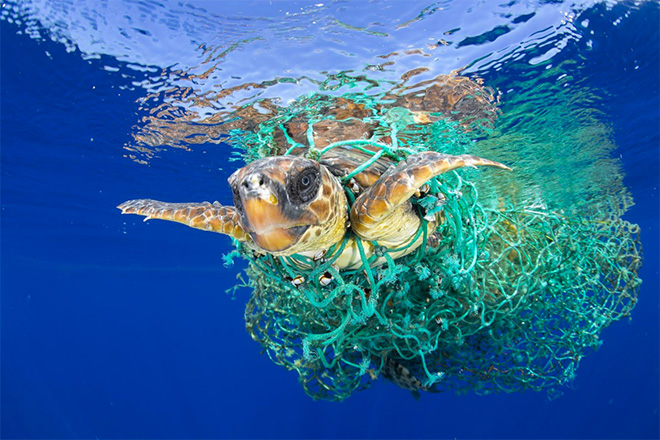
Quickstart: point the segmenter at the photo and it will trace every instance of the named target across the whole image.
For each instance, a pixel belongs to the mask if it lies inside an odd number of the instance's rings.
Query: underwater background
[[[353,2],[308,2],[23,1],[2,3],[1,68],[1,436],[5,438],[365,438],[659,438],[659,380],[658,163],[660,104],[658,100],[660,19],[658,2],[529,1]],[[467,77],[477,77],[499,94],[500,129],[518,134],[501,154],[523,157],[515,166],[542,178],[538,188],[568,204],[597,196],[611,185],[627,187],[635,202],[623,218],[640,226],[644,260],[639,276],[643,281],[632,317],[612,324],[601,334],[603,345],[581,361],[575,380],[560,393],[530,392],[489,395],[424,394],[418,402],[408,392],[382,380],[340,403],[311,400],[299,385],[296,374],[273,364],[246,332],[243,317],[249,290],[226,294],[245,264],[224,267],[222,256],[232,250],[229,238],[176,225],[120,215],[115,205],[132,198],[232,203],[226,179],[241,163],[237,152],[205,123],[237,106],[268,98],[283,105],[312,91],[375,93],[413,70],[423,80],[458,69]],[[581,174],[580,161],[607,158],[600,173]]]

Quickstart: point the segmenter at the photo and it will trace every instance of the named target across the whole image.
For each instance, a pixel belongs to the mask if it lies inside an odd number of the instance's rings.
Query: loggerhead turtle
[[[354,233],[336,260],[338,269],[357,268],[362,261],[355,237],[364,240],[364,251],[368,259],[375,251],[373,241],[389,249],[406,248],[391,253],[392,258],[397,258],[413,251],[422,244],[422,239],[417,232],[422,219],[409,200],[431,179],[448,171],[464,167],[489,166],[509,170],[507,166],[497,162],[470,155],[449,155],[431,151],[425,151],[410,156],[396,165],[388,167],[388,161],[377,162],[354,176],[353,183],[361,193],[349,209],[346,196],[339,179],[353,170],[363,162],[359,152],[338,146],[317,160],[295,156],[279,156],[267,157],[253,162],[233,173],[228,180],[233,194],[234,206],[224,206],[218,203],[169,203],[146,199],[126,201],[117,207],[125,214],[138,214],[150,219],[163,219],[182,223],[194,228],[226,234],[247,245],[258,253],[268,253],[278,257],[298,254],[317,259],[336,244],[340,243],[349,229]],[[436,215],[427,218],[429,235],[434,232],[441,218]],[[381,265],[385,260],[379,257],[371,265]]]
[[[126,201],[118,206],[123,213],[179,222],[195,228],[226,234],[244,243],[258,253],[267,253],[276,256],[303,255],[314,259],[335,257],[338,269],[353,269],[361,266],[364,257],[369,258],[375,253],[374,243],[389,249],[397,249],[389,254],[394,259],[412,252],[422,244],[423,238],[417,233],[422,220],[410,202],[410,198],[421,193],[429,180],[445,172],[464,167],[489,166],[510,170],[506,165],[471,155],[449,155],[430,150],[414,154],[397,163],[383,155],[358,173],[353,172],[372,157],[364,151],[344,146],[327,149],[328,144],[368,137],[389,144],[394,140],[388,135],[378,137],[376,125],[368,122],[370,113],[364,105],[346,98],[324,97],[332,104],[325,107],[323,118],[314,125],[313,143],[315,148],[305,145],[310,127],[306,120],[299,118],[290,120],[273,140],[276,148],[273,156],[259,159],[236,171],[228,179],[232,190],[234,206],[223,206],[218,203],[168,203],[146,199]],[[453,120],[481,118],[490,119],[494,113],[489,91],[467,78],[453,72],[419,84],[408,94],[405,87],[400,93],[387,95],[385,100],[394,102],[380,109],[386,118],[395,119],[400,127],[431,124],[439,113]],[[258,104],[271,110],[265,113],[252,106],[246,106],[236,111],[233,119],[220,127],[252,131],[274,112],[265,99]],[[442,220],[442,215],[424,216],[428,223],[427,235],[431,235]],[[325,255],[326,251],[338,248],[349,229],[353,232],[340,255]],[[310,150],[321,147],[324,152],[316,161],[305,157]],[[340,179],[357,198],[350,208]],[[362,239],[364,255],[360,255],[355,237]],[[284,154],[288,147],[285,136],[297,145]],[[383,264],[383,257],[372,260],[371,266]],[[423,84],[426,88],[422,95],[418,90]],[[348,183],[345,176],[353,176]]]

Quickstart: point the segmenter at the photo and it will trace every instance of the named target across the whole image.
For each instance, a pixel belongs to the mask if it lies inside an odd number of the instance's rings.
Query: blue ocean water
[[[2,438],[363,438],[659,438],[659,315],[658,256],[659,10],[657,2],[496,2],[492,1],[390,2],[108,2],[33,1],[2,4],[1,39],[1,263],[1,417]],[[273,364],[244,330],[243,311],[250,292],[240,290],[233,299],[225,293],[243,266],[223,267],[222,254],[231,250],[228,238],[161,222],[142,223],[138,218],[121,216],[115,205],[138,196],[173,201],[216,199],[231,204],[226,179],[238,165],[227,143],[196,133],[175,138],[164,123],[191,114],[207,118],[233,104],[266,97],[288,101],[313,90],[328,74],[350,71],[387,81],[420,66],[436,75],[467,66],[465,74],[475,74],[501,93],[502,112],[515,110],[512,96],[559,83],[582,107],[596,110],[616,149],[610,155],[620,161],[635,204],[624,218],[641,226],[644,260],[640,274],[643,284],[631,319],[615,323],[603,332],[603,346],[582,361],[574,383],[556,400],[537,392],[491,395],[428,394],[416,402],[407,392],[383,381],[341,403],[312,401],[297,383],[297,375]],[[273,85],[243,88],[227,99],[216,91],[270,81]]]

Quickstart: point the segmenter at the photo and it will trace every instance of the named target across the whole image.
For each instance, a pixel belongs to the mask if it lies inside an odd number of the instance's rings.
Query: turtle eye
[[[317,194],[321,179],[320,172],[317,168],[313,167],[303,169],[290,183],[289,188],[289,197],[292,203],[297,204],[302,204],[311,201]]]

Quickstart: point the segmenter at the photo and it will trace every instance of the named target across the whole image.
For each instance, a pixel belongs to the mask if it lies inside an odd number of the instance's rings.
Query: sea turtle
[[[451,155],[429,150],[413,154],[398,163],[384,155],[358,173],[353,172],[372,157],[366,150],[375,151],[373,146],[357,149],[341,145],[327,150],[328,144],[358,139],[377,139],[382,145],[394,143],[390,132],[382,133],[381,126],[370,119],[373,110],[352,99],[319,95],[321,105],[312,130],[304,114],[287,120],[272,137],[273,155],[259,159],[236,171],[229,179],[235,206],[223,206],[218,203],[169,203],[145,199],[128,201],[117,206],[125,214],[135,214],[183,223],[191,227],[229,235],[258,252],[281,256],[300,254],[314,259],[329,258],[325,253],[343,240],[349,228],[353,233],[340,255],[332,255],[338,269],[357,268],[376,251],[374,244],[390,249],[403,248],[389,253],[393,258],[402,257],[422,245],[423,237],[417,234],[422,218],[409,200],[424,190],[427,182],[435,176],[462,167],[490,166],[509,170],[504,164],[470,155]],[[418,136],[416,129],[406,135],[405,127],[419,127],[439,119],[439,114],[456,121],[493,119],[496,113],[491,92],[477,83],[453,72],[419,84],[408,91],[406,87],[387,95],[377,111],[399,129],[400,142],[406,142],[406,136]],[[255,131],[276,113],[276,107],[263,99],[258,106],[246,106],[238,109],[230,120],[221,124],[223,130]],[[439,215],[427,216],[429,237],[443,219]],[[356,198],[349,209],[342,181]],[[362,239],[364,255],[360,255],[355,237]],[[383,257],[372,260],[372,266],[383,264]]]
[[[218,203],[169,203],[146,199],[128,201],[117,206],[125,214],[138,214],[150,219],[161,219],[183,223],[191,227],[226,234],[245,243],[255,251],[280,256],[298,254],[317,259],[324,255],[327,250],[342,241],[349,228],[354,234],[335,263],[339,269],[354,268],[363,264],[355,237],[364,240],[364,251],[368,259],[375,251],[374,241],[388,249],[406,248],[390,254],[394,258],[410,253],[422,243],[422,237],[416,234],[422,219],[409,200],[432,178],[448,171],[464,167],[490,166],[509,170],[507,166],[497,162],[470,155],[450,155],[428,150],[412,155],[395,165],[386,160],[376,162],[353,178],[354,191],[359,193],[349,211],[345,192],[339,180],[364,162],[363,154],[347,148],[338,147],[316,160],[298,156],[276,156],[259,159],[236,171],[228,179],[233,195],[234,206],[224,206]],[[428,219],[429,234],[435,230],[440,219],[431,215]],[[384,260],[380,258],[374,261],[373,265],[381,264]]]
[[[253,262],[254,293],[246,309],[246,326],[252,337],[266,347],[291,357],[281,361],[300,372],[305,387],[313,396],[319,366],[313,366],[302,357],[294,360],[300,342],[310,330],[339,326],[333,305],[319,313],[309,314],[303,309],[317,305],[296,301],[288,305],[269,303],[271,294],[283,299],[290,288],[263,282],[262,276],[269,270],[256,262],[266,253],[276,257],[305,256],[270,262],[275,266],[292,263],[302,270],[278,274],[316,301],[315,287],[328,287],[338,272],[351,287],[346,296],[366,318],[376,312],[372,301],[380,296],[375,283],[357,286],[365,271],[368,278],[381,269],[367,269],[408,254],[425,244],[432,245],[435,231],[444,220],[442,211],[423,211],[422,204],[413,202],[428,191],[441,204],[443,197],[428,184],[435,176],[464,167],[488,166],[509,170],[501,163],[471,155],[453,155],[407,148],[414,144],[425,150],[428,141],[420,127],[433,122],[442,114],[460,124],[465,117],[486,115],[487,100],[474,93],[476,84],[455,77],[428,87],[424,95],[398,95],[381,107],[368,107],[348,98],[316,96],[315,106],[297,103],[311,112],[293,113],[293,117],[278,119],[277,110],[272,106],[272,120],[250,106],[240,109],[224,128],[260,134],[263,126],[279,128],[258,139],[267,139],[267,148],[258,151],[259,158],[233,173],[228,180],[233,196],[233,206],[224,206],[219,203],[168,203],[149,199],[131,200],[117,206],[125,214],[138,214],[150,219],[171,220],[195,228],[229,235],[255,253],[246,255]],[[381,349],[369,359],[376,368],[367,370],[374,379],[382,369],[383,376],[418,398],[421,391],[435,392],[432,384],[420,379],[426,366],[415,359],[402,359],[394,352]],[[309,317],[298,329],[283,329],[279,324],[289,314]],[[402,305],[387,292],[381,291],[383,300],[390,313]],[[306,281],[308,268],[320,275],[315,286]],[[358,347],[347,340],[347,347]],[[352,337],[361,333],[351,330]],[[374,113],[383,119],[371,118]]]

